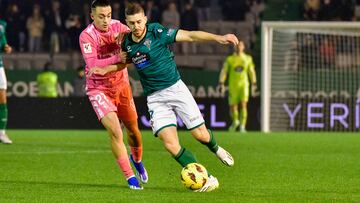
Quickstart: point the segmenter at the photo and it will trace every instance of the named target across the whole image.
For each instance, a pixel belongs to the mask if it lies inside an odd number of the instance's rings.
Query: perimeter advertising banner
[[[38,90],[36,82],[36,76],[41,71],[7,71],[8,82],[9,112],[9,128],[42,129],[93,129],[102,128],[97,119],[87,98],[77,97],[72,96],[74,89],[72,81],[76,78],[76,71],[69,71],[57,72],[59,79],[59,83],[58,88],[59,98],[55,99],[47,99],[37,98],[37,94]],[[200,110],[203,113],[207,126],[216,130],[226,130],[231,123],[229,115],[229,109],[227,101],[227,95],[221,94],[218,85],[218,72],[188,69],[181,69],[180,73],[184,82],[188,85],[189,90],[191,91],[197,102]],[[130,81],[139,117],[139,124],[142,129],[150,129],[146,100],[142,95],[142,89],[136,73],[133,71],[129,71]],[[250,99],[249,106],[248,130],[260,130],[259,117],[260,99],[257,97]],[[178,119],[178,127],[181,129],[186,129],[183,123]]]

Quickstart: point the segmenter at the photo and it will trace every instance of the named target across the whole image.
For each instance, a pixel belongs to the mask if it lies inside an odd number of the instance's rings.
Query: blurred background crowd
[[[159,22],[168,27],[180,28],[188,30],[195,30],[199,29],[219,34],[234,33],[244,42],[249,52],[256,55],[255,47],[259,45],[260,25],[262,20],[315,20],[328,21],[332,20],[355,21],[360,17],[360,0],[290,0],[286,1],[278,0],[139,0],[144,7],[149,20],[153,22]],[[59,69],[76,68],[81,64],[79,57],[67,57],[68,54],[79,53],[78,37],[80,33],[91,21],[89,14],[91,1],[75,0],[0,0],[0,19],[4,19],[8,23],[7,34],[9,43],[14,49],[15,53],[40,53],[53,55],[60,54],[65,54],[58,65]],[[230,48],[213,44],[184,44],[173,47],[176,55],[198,55],[199,63],[189,63],[194,61],[181,59],[180,65],[202,67],[212,67],[218,69],[223,57],[234,50]],[[130,0],[113,0],[113,18],[118,19],[124,23],[124,9]],[[11,63],[11,55],[5,59],[9,64],[9,69],[18,65],[25,69],[33,67],[35,62],[29,63],[23,62]],[[31,56],[21,55],[25,61],[35,59]],[[205,58],[210,55],[214,56],[209,61]],[[42,65],[48,60],[44,55]],[[76,63],[69,61],[74,59]]]

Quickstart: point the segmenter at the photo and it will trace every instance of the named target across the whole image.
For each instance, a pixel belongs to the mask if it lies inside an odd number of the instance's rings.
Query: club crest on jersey
[[[89,43],[84,43],[83,45],[83,49],[84,53],[88,54],[91,53],[92,53],[92,51],[91,44]]]
[[[148,49],[151,50],[151,46],[150,48],[151,44],[152,41],[148,39],[147,38],[143,44],[146,46],[147,46]]]
[[[163,30],[159,28],[159,29],[156,30],[160,33],[164,32],[163,31]]]
[[[172,29],[169,29],[167,33],[167,36],[171,36],[174,32],[176,30]]]

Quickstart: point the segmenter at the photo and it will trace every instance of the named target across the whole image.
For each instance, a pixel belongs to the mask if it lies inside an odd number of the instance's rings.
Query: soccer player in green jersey
[[[228,76],[228,84],[229,96],[228,100],[230,107],[230,114],[232,118],[232,123],[229,129],[231,131],[235,131],[240,125],[240,132],[246,132],[246,125],[248,113],[247,110],[247,105],[249,97],[249,86],[250,88],[249,79],[249,75],[250,77],[251,83],[254,90],[256,89],[256,74],[252,57],[244,52],[245,47],[243,42],[240,41],[236,49],[235,53],[227,57],[222,68],[219,79],[219,84],[220,82],[222,92],[226,91],[225,90],[225,82]],[[240,108],[240,120],[239,117],[239,106]]]
[[[0,142],[4,143],[5,144],[12,144],[12,142],[7,135],[5,131],[6,129],[7,122],[8,116],[7,101],[6,96],[7,82],[6,75],[4,70],[4,66],[1,54],[3,53],[10,54],[12,51],[12,47],[7,43],[6,34],[6,27],[7,25],[5,21],[0,20]]]
[[[188,31],[177,29],[169,29],[157,23],[151,23],[147,24],[147,18],[142,7],[138,3],[133,3],[128,5],[125,11],[127,24],[132,32],[125,37],[125,41],[122,44],[123,50],[127,51],[127,56],[135,66],[140,78],[141,83],[147,98],[147,103],[150,115],[152,128],[154,135],[162,140],[165,148],[174,158],[183,167],[190,163],[197,162],[195,158],[191,152],[180,145],[177,130],[177,125],[176,114],[182,119],[194,138],[206,146],[227,166],[232,166],[234,163],[233,157],[228,152],[218,145],[212,132],[207,129],[201,113],[193,97],[187,87],[182,81],[176,66],[173,53],[169,50],[169,45],[176,42],[214,41],[223,44],[238,44],[238,40],[234,34],[228,34],[222,36],[200,31]],[[210,175],[208,180],[204,186],[198,192],[211,191],[219,187],[218,181],[214,176]],[[111,65],[106,67],[92,69],[88,74],[105,74],[112,71],[120,70],[121,66]]]

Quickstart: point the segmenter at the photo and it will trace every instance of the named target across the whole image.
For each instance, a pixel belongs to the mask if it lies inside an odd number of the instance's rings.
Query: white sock
[[[3,129],[4,130],[0,130],[0,136],[5,134],[5,130]]]

